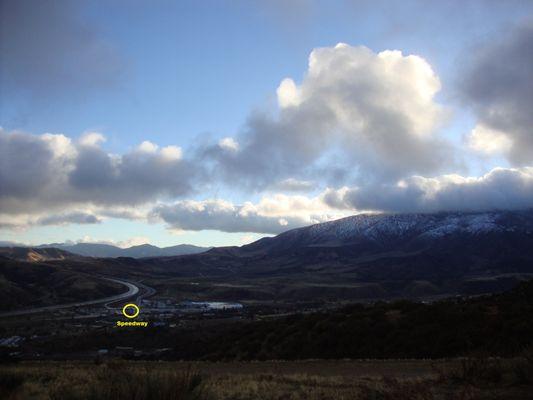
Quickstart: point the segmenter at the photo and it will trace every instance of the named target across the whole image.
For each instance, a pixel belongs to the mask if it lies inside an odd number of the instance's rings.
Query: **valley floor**
[[[530,399],[533,392],[533,361],[527,358],[505,359],[465,358],[461,359],[433,361],[427,360],[372,360],[231,362],[139,362],[119,360],[103,360],[98,363],[80,362],[37,362],[0,365],[0,399],[88,399],[113,400],[132,399],[204,399],[208,400],[247,399],[277,400],[282,399],[360,399],[421,400]]]

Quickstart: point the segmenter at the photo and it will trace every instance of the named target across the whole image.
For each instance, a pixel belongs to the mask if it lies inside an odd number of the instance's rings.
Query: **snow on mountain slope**
[[[454,234],[479,235],[494,232],[502,232],[523,231],[529,234],[533,229],[533,211],[504,211],[419,214],[362,214],[285,232],[277,237],[288,241],[295,240],[302,241],[309,245],[322,243],[339,242],[343,243],[362,240],[379,241],[390,239],[433,239]]]

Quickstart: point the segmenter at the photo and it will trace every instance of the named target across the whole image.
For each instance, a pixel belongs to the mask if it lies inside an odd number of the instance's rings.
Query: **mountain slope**
[[[47,261],[29,262],[17,259],[0,256],[0,310],[5,311],[9,310],[89,300],[118,294],[124,291],[124,287],[113,282],[100,279],[63,268],[61,265],[54,265],[58,262],[77,262],[76,258],[71,260],[66,258]],[[36,250],[35,254],[39,254]]]
[[[251,252],[280,252],[299,247],[333,247],[365,245],[385,248],[398,247],[408,247],[414,244],[429,243],[453,237],[480,237],[485,235],[496,234],[515,233],[529,235],[533,233],[533,210],[525,211],[504,211],[482,212],[418,214],[362,214],[324,223],[314,225],[285,232],[273,238],[265,238],[240,248],[244,253]]]
[[[292,230],[271,238],[264,238],[246,246],[218,248],[196,255],[149,259],[142,262],[159,273],[183,276],[205,277],[230,283],[244,280],[246,285],[255,285],[257,291],[269,287],[272,299],[331,299],[393,297],[414,297],[500,291],[511,287],[521,280],[533,274],[533,210],[515,211],[380,215],[360,215]]]

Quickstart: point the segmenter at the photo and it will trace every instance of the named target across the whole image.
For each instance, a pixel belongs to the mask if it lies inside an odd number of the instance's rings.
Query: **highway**
[[[102,304],[107,304],[127,299],[136,295],[139,293],[139,287],[131,282],[112,278],[105,278],[101,277],[100,279],[103,279],[127,286],[128,290],[122,294],[98,299],[81,302],[56,305],[21,310],[17,310],[1,313],[0,314],[0,318],[26,315],[31,314],[47,312],[70,308]]]
[[[134,283],[138,288],[143,290],[138,290],[138,296],[135,298],[134,303],[136,304],[140,304],[144,298],[150,297],[156,293],[156,290],[139,282]],[[105,304],[105,308],[109,310],[117,310],[120,308],[114,307],[110,306],[118,300],[113,300],[106,303]]]

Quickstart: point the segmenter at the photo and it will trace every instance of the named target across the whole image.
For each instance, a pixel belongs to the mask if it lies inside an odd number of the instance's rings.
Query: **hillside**
[[[241,247],[240,252],[245,253],[276,253],[303,247],[341,247],[348,246],[352,247],[365,246],[361,251],[368,251],[374,249],[388,249],[399,248],[404,249],[417,248],[439,241],[460,237],[464,238],[485,237],[486,235],[512,233],[530,236],[533,232],[533,210],[519,211],[468,212],[414,214],[361,214],[337,220],[288,231],[272,238],[263,238],[251,244]]]
[[[32,262],[40,262],[56,260],[75,259],[80,258],[73,254],[63,250],[55,248],[39,248],[17,247],[0,247],[0,256],[14,260]]]
[[[273,299],[319,299],[326,300],[404,297],[420,297],[450,295],[462,293],[473,294],[507,290],[533,274],[533,211],[522,211],[381,215],[359,215],[289,231],[272,238],[264,238],[246,246],[216,248],[202,254],[185,256],[147,259],[142,264],[155,272],[172,276],[202,277],[229,283],[241,283],[245,290],[217,291],[220,296],[253,296],[249,291],[262,292],[261,297]]]
[[[0,310],[5,311],[15,309],[19,309],[88,300],[119,294],[124,291],[123,286],[104,280],[95,278],[57,266],[47,262],[24,261],[0,257]],[[29,255],[40,254],[39,252],[30,252]]]

